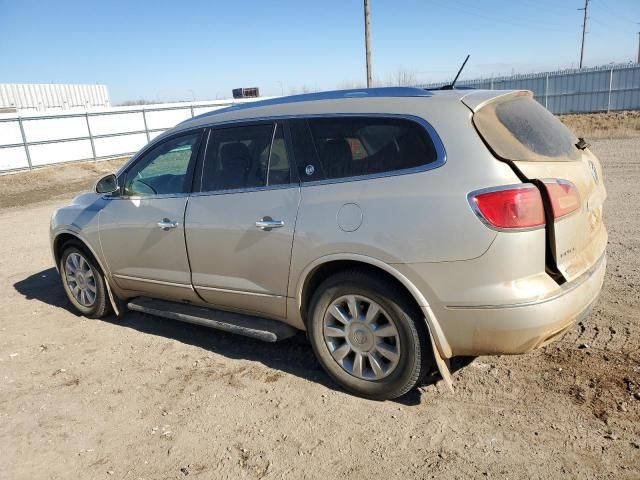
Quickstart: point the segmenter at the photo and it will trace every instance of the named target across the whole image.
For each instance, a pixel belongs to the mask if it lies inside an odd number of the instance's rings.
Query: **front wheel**
[[[391,399],[403,395],[413,388],[434,365],[426,326],[420,310],[410,300],[404,292],[378,276],[358,271],[348,271],[333,276],[323,282],[316,291],[311,301],[308,326],[311,343],[318,360],[330,376],[348,391],[364,397],[379,400]]]
[[[59,269],[64,289],[73,306],[83,315],[90,318],[101,318],[108,314],[110,307],[104,279],[93,258],[75,246],[68,246],[61,255]]]

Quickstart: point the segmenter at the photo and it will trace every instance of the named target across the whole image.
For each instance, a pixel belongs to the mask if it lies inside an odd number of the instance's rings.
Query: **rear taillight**
[[[470,204],[478,216],[490,227],[501,229],[528,229],[543,226],[545,222],[544,209],[540,193],[534,185],[529,184],[514,186],[506,186],[495,189],[473,192],[468,196]]]
[[[577,189],[574,184],[566,180],[555,179],[551,180],[544,180],[544,184],[549,196],[553,211],[554,219],[558,219],[567,215],[577,210],[580,206],[580,197]]]

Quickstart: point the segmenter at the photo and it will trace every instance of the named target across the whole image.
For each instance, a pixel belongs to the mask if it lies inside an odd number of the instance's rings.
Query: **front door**
[[[202,164],[199,193],[194,193],[189,200],[185,219],[187,247],[192,271],[192,284],[202,298],[215,306],[284,319],[286,312],[286,300],[293,235],[300,196],[300,189],[290,167],[290,156],[282,123],[264,122],[250,125],[239,125],[211,130]]]
[[[126,172],[120,180],[123,185],[120,195],[112,197],[99,215],[100,237],[104,256],[115,281],[121,288],[155,296],[178,300],[192,300],[197,299],[190,282],[190,273],[184,237],[184,214],[191,185],[196,153],[202,131],[197,131],[167,139],[143,154]]]

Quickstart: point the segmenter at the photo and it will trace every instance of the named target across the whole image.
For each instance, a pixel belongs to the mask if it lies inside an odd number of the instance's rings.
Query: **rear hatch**
[[[462,101],[474,111],[473,122],[477,130],[489,148],[498,159],[509,163],[522,181],[534,183],[540,189],[545,206],[547,222],[548,267],[569,281],[581,275],[598,261],[606,249],[607,235],[603,222],[603,205],[606,195],[600,163],[586,145],[582,142],[550,112],[533,99],[532,94],[526,91],[503,93],[478,92],[464,97]],[[563,279],[557,276],[561,284]]]

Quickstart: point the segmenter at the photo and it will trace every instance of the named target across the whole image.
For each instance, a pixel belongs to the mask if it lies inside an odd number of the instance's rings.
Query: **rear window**
[[[308,118],[308,123],[319,160],[320,176],[326,179],[335,179],[383,173],[423,166],[437,160],[437,153],[433,142],[424,127],[411,120],[396,118],[358,117],[342,117],[326,118]],[[302,164],[300,175],[303,180],[318,180],[318,174]]]
[[[575,145],[578,140],[572,132],[556,117],[536,101],[528,95],[524,94],[513,98],[488,104],[475,113],[473,120],[479,132],[490,147],[500,157],[508,160],[519,161],[544,161],[575,160],[579,158],[579,152]]]

